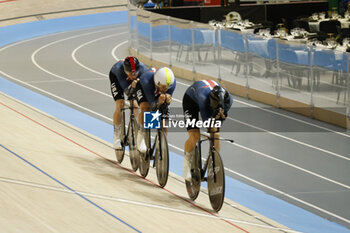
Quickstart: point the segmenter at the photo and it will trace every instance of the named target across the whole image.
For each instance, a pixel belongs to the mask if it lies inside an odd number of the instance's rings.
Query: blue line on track
[[[101,210],[107,214],[111,216],[115,219],[119,221],[127,226],[137,232],[142,232],[140,231],[131,225],[124,221],[105,209],[89,199],[71,188],[52,176],[35,165],[18,154],[9,149],[1,144],[0,143],[0,147],[1,147],[12,154],[13,155],[22,160],[40,172],[56,182],[65,188],[72,192],[78,196],[91,204]]]

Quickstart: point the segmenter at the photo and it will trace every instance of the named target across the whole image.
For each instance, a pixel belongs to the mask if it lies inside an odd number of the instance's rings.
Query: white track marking
[[[100,40],[103,40],[107,38],[123,34],[126,34],[126,32],[122,32],[124,33],[118,33],[110,35],[109,35],[102,37],[86,42],[87,43],[82,44],[75,49],[74,49],[72,53],[72,57],[74,61],[75,62],[82,67],[91,72],[95,73],[104,77],[108,77],[108,75],[104,73],[99,72],[84,65],[80,62],[77,60],[76,56],[76,52],[83,47],[90,44]]]
[[[34,188],[43,189],[53,191],[68,193],[74,194],[78,193],[84,196],[94,198],[113,201],[146,207],[174,212],[191,215],[202,217],[217,219],[220,218],[228,221],[257,227],[267,229],[284,231],[293,233],[297,233],[297,231],[292,230],[284,228],[280,228],[267,225],[259,224],[252,222],[244,221],[221,216],[215,216],[207,214],[192,211],[177,209],[179,208],[171,208],[166,206],[158,205],[137,201],[109,196],[101,194],[90,193],[76,190],[72,191],[61,187],[57,187],[41,184],[11,179],[0,177],[0,182],[18,185],[26,186]]]
[[[51,96],[61,101],[74,106],[78,108],[87,112],[89,112],[95,115],[111,122],[113,122],[112,119],[109,118],[103,115],[89,109],[75,103],[65,99],[61,97],[46,91],[42,89],[25,82],[14,77],[0,70],[0,74],[1,74],[14,81],[22,84],[36,90],[49,96]]]
[[[86,45],[92,43],[101,39],[105,39],[106,38],[110,36],[108,36],[93,40],[81,45],[75,49],[72,53],[73,60],[79,65],[84,68],[96,74],[100,75],[104,77],[108,77],[108,75],[104,74],[93,69],[84,65],[80,62],[78,60],[75,56],[76,52],[81,48]],[[120,60],[119,58],[115,56],[116,50],[121,46],[128,42],[129,41],[124,41],[116,45],[112,50],[112,56],[113,56],[115,60]],[[174,98],[172,100],[176,101],[174,102],[182,103],[182,101]]]
[[[0,52],[9,48],[12,47],[25,43],[36,40],[49,37],[56,36],[58,35],[71,33],[71,31],[63,31],[65,32],[60,32],[54,33],[47,35],[43,35],[38,37],[34,37],[32,38],[19,41],[12,43],[0,48]],[[106,31],[115,30],[115,29],[108,28],[106,29],[100,31]],[[85,29],[83,30],[79,30],[82,31],[89,31],[92,29]]]
[[[125,44],[128,43],[128,40],[125,41],[117,45],[112,49],[111,54],[116,61],[123,59],[124,58],[118,58],[115,54],[117,53],[115,51],[120,47]]]
[[[332,155],[345,160],[350,161],[350,158],[347,157],[331,151],[320,148],[316,146],[311,145],[300,141],[296,140],[280,134],[269,131],[265,129],[261,128],[257,126],[252,125],[239,120],[234,119],[234,118],[229,117],[226,119],[228,119],[250,127],[260,131],[282,138],[293,142],[310,148]]]
[[[235,102],[242,103],[240,104],[246,105],[250,107],[253,107],[261,110],[267,112],[280,116],[293,120],[298,122],[312,126],[320,129],[334,133],[342,136],[350,138],[350,135],[344,133],[338,132],[334,130],[321,126],[308,122],[305,121],[297,118],[280,113],[270,110],[260,107],[259,106],[244,102],[243,101],[235,100]]]
[[[229,171],[231,173],[241,177],[246,180],[248,180],[261,186],[271,190],[289,198],[298,202],[305,205],[324,213],[336,218],[345,222],[350,223],[350,220],[344,218],[340,216],[321,208],[316,206],[312,204],[297,198],[286,193],[269,186],[248,177],[232,170],[230,169],[225,168],[225,170]]]
[[[33,84],[44,83],[58,83],[65,82],[65,80],[57,79],[55,80],[42,80],[38,81],[40,80],[30,81],[30,80],[26,82]],[[71,80],[80,81],[104,81],[103,79],[99,78],[83,79],[84,78],[80,79],[73,79]]]
[[[92,34],[99,33],[103,31],[111,31],[112,29],[108,30],[102,30],[85,33],[68,37],[49,43],[41,47],[34,51],[31,57],[31,59],[34,65],[38,67],[41,70],[55,77],[62,79],[66,81],[74,84],[92,91],[101,94],[110,98],[110,95],[103,92],[87,86],[76,82],[59,75],[56,74],[44,68],[38,64],[35,58],[36,54],[38,53],[45,48],[49,47],[50,46],[61,42],[64,41],[76,38],[83,36]]]
[[[239,144],[235,142],[236,143],[229,143],[231,144],[238,147],[249,151],[262,156],[278,162],[284,164],[288,166],[304,172],[322,179],[334,184],[338,185],[347,189],[350,189],[350,186],[339,182],[328,178],[311,171],[300,167],[276,158],[272,156],[258,151],[245,146]]]

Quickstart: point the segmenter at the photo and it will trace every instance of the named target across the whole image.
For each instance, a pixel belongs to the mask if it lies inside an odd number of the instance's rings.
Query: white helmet
[[[171,69],[166,67],[162,67],[155,72],[154,77],[154,81],[155,85],[164,85],[168,86],[168,88],[174,84],[175,78],[174,74]]]

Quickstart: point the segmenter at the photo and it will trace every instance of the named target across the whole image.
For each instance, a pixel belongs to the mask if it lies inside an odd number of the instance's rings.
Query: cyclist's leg
[[[198,129],[188,129],[188,136],[189,136],[185,143],[185,151],[186,157],[188,153],[193,153],[194,150],[197,142],[199,141],[200,137],[200,130]]]
[[[117,126],[121,124],[122,120],[122,109],[124,108],[125,104],[125,103],[124,99],[119,99],[114,102],[116,102],[116,106],[115,111],[113,115],[113,122],[115,126]]]
[[[143,118],[144,112],[149,111],[151,111],[151,108],[149,103],[145,101],[146,102],[140,102],[140,109],[141,111],[139,115],[138,116],[138,121],[140,126],[143,126]]]
[[[200,131],[196,126],[196,124],[192,125],[188,125],[187,129],[188,135],[189,136],[185,143],[184,149],[185,153],[183,165],[183,175],[186,180],[191,180],[191,158],[193,157],[195,149],[196,143],[199,141],[200,137]],[[190,121],[192,122],[193,120],[197,121],[199,117],[199,108],[197,104],[186,94],[185,94],[183,98],[183,102],[182,104],[185,117],[185,121]]]
[[[121,109],[124,108],[124,96],[123,91],[114,73],[111,72],[109,73],[111,92],[116,104],[115,110],[113,115],[114,131],[114,136],[113,147],[116,149],[121,149],[121,144],[120,135],[121,131],[122,113]]]
[[[147,146],[145,142],[145,133],[143,127],[143,113],[146,111],[150,111],[150,106],[148,102],[144,101],[145,102],[140,102],[140,111],[141,109],[139,116],[138,115],[138,120],[140,128],[138,132],[137,139],[137,145],[138,149],[141,153],[145,153],[147,150]]]
[[[122,123],[122,112],[121,110],[124,106],[124,99],[118,99],[120,100],[116,100],[116,107],[115,111],[113,115],[114,131],[114,135],[113,148],[117,149],[121,149],[122,148],[121,141],[121,135],[122,127],[123,127],[121,123]]]
[[[131,101],[133,101],[133,107],[134,105],[133,113],[136,119],[137,119],[139,112],[139,106],[137,100],[133,100],[129,100],[130,105],[131,103]]]
[[[141,129],[142,127],[143,129],[143,113],[146,111],[151,111],[151,109],[150,105],[147,100],[144,92],[141,86],[140,82],[138,82],[136,86],[136,96],[138,104],[140,108],[140,113],[138,116],[138,123]]]
[[[200,137],[200,130],[198,129],[190,129],[186,132],[188,132],[188,136],[189,136],[185,143],[185,153],[183,165],[183,175],[186,180],[190,181],[192,177],[191,176],[191,163],[192,159],[194,156],[196,143],[199,141]]]
[[[183,98],[182,104],[184,115],[185,122],[189,121],[192,122],[196,122],[199,118],[199,106],[193,101],[191,97],[186,94],[185,94]],[[196,124],[192,125],[188,125],[187,130],[189,137],[185,143],[185,153],[189,153],[193,151],[194,151],[196,144],[200,138],[200,131],[196,125]]]

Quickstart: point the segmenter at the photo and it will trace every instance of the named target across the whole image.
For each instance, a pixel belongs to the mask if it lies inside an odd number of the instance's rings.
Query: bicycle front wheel
[[[155,157],[156,171],[158,182],[161,187],[164,187],[166,184],[168,179],[169,165],[169,153],[167,140],[164,131],[159,131],[161,132],[157,135],[160,135],[157,140],[156,150]]]
[[[197,144],[196,146],[194,156],[193,156],[191,164],[191,172],[192,180],[190,181],[185,180],[187,193],[188,193],[189,198],[193,201],[198,197],[200,191],[201,183],[201,157],[199,153],[199,148]]]
[[[116,158],[118,163],[121,164],[124,158],[125,152],[125,146],[126,148],[125,141],[125,124],[124,126],[125,122],[124,117],[122,117],[121,128],[120,138],[122,147],[121,149],[115,149]]]
[[[211,205],[213,209],[217,212],[222,208],[223,203],[225,195],[225,177],[223,163],[219,153],[214,149],[211,151],[211,155],[209,155],[207,179],[208,185],[208,192]]]
[[[148,175],[150,164],[150,156],[152,156],[148,153],[150,153],[150,138],[149,133],[150,135],[150,130],[146,130],[145,137],[145,142],[148,148],[146,153],[140,153],[139,160],[139,169],[140,175],[144,178]]]
[[[129,123],[128,134],[129,153],[130,160],[133,171],[135,171],[138,169],[139,161],[139,153],[137,149],[136,139],[138,130],[137,129],[137,123],[135,119],[133,118],[131,118]]]

